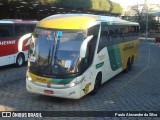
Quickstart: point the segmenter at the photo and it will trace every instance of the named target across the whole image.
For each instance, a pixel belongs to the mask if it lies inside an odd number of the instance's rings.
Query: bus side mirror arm
[[[83,41],[83,42],[80,48],[80,58],[85,58],[86,56],[87,48],[88,44],[93,37],[93,35],[89,36]]]

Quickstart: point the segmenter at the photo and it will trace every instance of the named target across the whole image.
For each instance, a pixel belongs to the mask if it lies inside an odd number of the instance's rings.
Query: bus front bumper
[[[44,95],[57,97],[64,98],[75,99],[79,99],[81,96],[80,92],[81,90],[81,84],[77,85],[73,87],[59,88],[61,87],[57,88],[53,88],[51,84],[50,88],[46,86],[48,85],[47,84],[39,83],[32,81],[26,79],[26,87],[28,92],[39,94]]]

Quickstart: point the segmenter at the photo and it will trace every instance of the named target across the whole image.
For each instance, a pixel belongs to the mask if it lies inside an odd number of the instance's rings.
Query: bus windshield
[[[69,77],[73,76],[79,72],[78,68],[78,64],[80,52],[80,47],[84,39],[84,32],[80,31],[70,30],[69,31],[65,30],[64,31],[60,30],[54,30],[40,29],[36,29],[33,34],[31,42],[31,49],[29,54],[29,58],[30,62],[29,69],[32,73],[45,77],[59,78],[62,77]]]

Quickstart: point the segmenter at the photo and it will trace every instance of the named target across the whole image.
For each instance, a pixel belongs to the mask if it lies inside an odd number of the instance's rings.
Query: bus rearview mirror
[[[89,36],[85,39],[81,45],[80,50],[80,58],[85,58],[86,57],[87,49],[88,44],[93,37],[93,35]]]

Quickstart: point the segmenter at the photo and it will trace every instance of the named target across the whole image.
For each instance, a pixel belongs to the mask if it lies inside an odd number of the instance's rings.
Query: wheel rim
[[[20,57],[18,59],[18,65],[22,65],[23,61],[23,59],[24,58]]]

